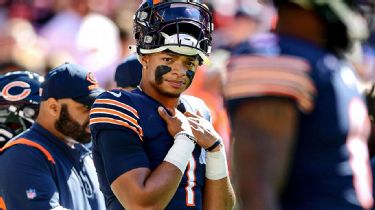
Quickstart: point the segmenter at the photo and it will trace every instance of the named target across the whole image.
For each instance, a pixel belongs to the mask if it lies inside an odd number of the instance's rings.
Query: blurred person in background
[[[0,73],[5,73],[11,71],[17,70],[21,70],[25,68],[31,71],[41,73],[39,74],[44,74],[45,53],[43,51],[43,44],[37,35],[33,27],[30,22],[24,19],[15,18],[9,19],[5,17],[0,23]]]
[[[5,66],[9,66],[8,64],[16,64],[16,66],[22,66],[28,70],[42,74],[44,74],[45,64],[45,55],[46,55],[43,41],[39,37],[35,28],[37,22],[42,15],[37,5],[45,0],[39,0],[38,2],[34,1],[8,1],[0,10],[0,65],[5,64]],[[22,68],[15,70],[21,70]]]
[[[137,54],[132,54],[126,58],[124,62],[123,62],[116,68],[115,77],[116,86],[125,90],[131,91],[132,90],[136,88],[139,84],[141,80],[142,76],[142,66],[137,57]]]
[[[93,12],[93,8],[92,0],[66,0],[68,1],[57,0],[60,6],[57,13],[40,31],[41,36],[45,39],[47,48],[49,66],[53,66],[64,61],[70,61],[90,68],[98,79],[99,84],[106,89],[113,80],[115,67],[120,58],[120,47],[119,30],[112,20],[105,16],[99,13]]]
[[[121,58],[125,58],[131,54],[131,50],[129,48],[130,45],[133,44],[133,40],[130,34],[126,29],[121,29],[120,27],[120,38],[121,54]]]
[[[0,148],[4,146],[8,141],[31,126],[34,122],[38,114],[40,99],[40,85],[43,81],[43,77],[35,73],[32,73],[28,71],[17,71],[15,72],[11,72],[0,76],[0,88],[1,92],[0,101]]]
[[[100,190],[97,176],[90,151],[82,145],[91,141],[88,125],[89,108],[97,95],[102,92],[92,74],[88,72],[83,68],[73,64],[67,63],[57,67],[47,74],[44,81],[41,85],[41,100],[38,117],[31,127],[14,138],[0,150],[0,165],[7,170],[0,170],[0,209],[15,210],[56,209],[87,210],[105,210],[104,198]],[[23,92],[14,97],[27,93],[26,84],[20,82],[16,84],[23,87]],[[5,88],[4,94],[12,89]]]
[[[367,147],[367,140],[370,130],[366,107],[357,86],[358,76],[345,54],[351,50],[354,43],[366,39],[368,32],[366,21],[358,12],[360,4],[367,1],[347,0],[343,1],[321,0],[294,1],[290,0],[273,0],[278,12],[279,18],[276,30],[280,55],[268,56],[261,56],[243,51],[232,56],[228,64],[228,80],[225,91],[234,139],[232,174],[240,204],[239,209],[276,210],[324,210],[331,209],[350,210],[371,209],[373,205],[370,164]]]
[[[234,12],[232,17],[226,18],[230,20],[230,24],[226,24],[217,30],[213,33],[213,38],[215,41],[213,45],[213,49],[223,49],[232,52],[243,45],[241,44],[246,42],[250,39],[262,33],[267,32],[271,29],[271,20],[274,15],[272,7],[259,4],[257,1],[251,1],[251,3],[243,4],[239,4]]]

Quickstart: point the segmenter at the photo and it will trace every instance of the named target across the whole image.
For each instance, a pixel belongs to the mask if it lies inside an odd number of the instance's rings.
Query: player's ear
[[[60,113],[61,107],[61,106],[55,98],[50,98],[48,99],[47,99],[46,103],[46,107],[48,112],[51,116],[58,117]]]
[[[149,55],[140,55],[139,58],[139,60],[143,67],[143,69],[147,69],[147,68],[149,61]]]

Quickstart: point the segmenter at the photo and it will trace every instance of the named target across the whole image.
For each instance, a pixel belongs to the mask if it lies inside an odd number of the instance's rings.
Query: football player
[[[276,33],[280,55],[268,57],[256,56],[245,53],[234,55],[228,65],[229,75],[225,90],[234,135],[233,168],[234,185],[239,197],[240,209],[275,210],[281,209],[290,210],[317,210],[338,209],[343,210],[370,209],[373,204],[370,164],[366,145],[370,127],[366,107],[357,88],[357,74],[343,55],[351,49],[353,43],[365,39],[368,34],[366,22],[358,11],[361,1],[351,0],[274,0],[279,18]]]
[[[43,82],[43,77],[35,73],[27,71],[18,71],[14,72],[11,72],[4,75],[0,76],[0,87],[1,91],[0,100],[0,149],[7,142],[16,135],[29,128],[36,118],[39,110],[40,96],[39,91],[41,82]]]
[[[191,85],[196,70],[200,64],[208,61],[211,45],[212,19],[207,7],[197,0],[169,0],[165,1],[146,1],[135,14],[134,26],[137,51],[142,67],[142,77],[139,88],[130,92],[119,90],[112,90],[99,96],[92,107],[90,115],[90,124],[93,140],[93,155],[102,191],[105,195],[108,208],[112,210],[129,209],[216,209],[232,209],[234,204],[234,194],[229,181],[225,153],[220,137],[209,122],[209,114],[203,102],[197,98],[180,95]]]

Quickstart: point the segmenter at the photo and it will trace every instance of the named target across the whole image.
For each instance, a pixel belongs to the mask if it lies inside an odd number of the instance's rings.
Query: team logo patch
[[[37,190],[33,189],[29,188],[31,189],[26,190],[26,194],[27,198],[31,200],[34,199],[37,195],[36,191]]]
[[[31,92],[30,86],[28,83],[21,81],[16,81],[9,83],[3,87],[1,93],[4,98],[5,99],[9,101],[18,101],[23,99],[29,96]],[[10,91],[13,88],[23,88],[23,91],[17,94],[11,94]]]
[[[91,83],[93,84],[88,87],[90,91],[91,90],[98,88],[98,82],[95,77],[93,73],[92,72],[88,72],[87,77],[86,75],[86,80],[90,82]]]
[[[93,84],[97,84],[98,83],[93,73],[92,72],[88,72],[86,79],[91,83]]]

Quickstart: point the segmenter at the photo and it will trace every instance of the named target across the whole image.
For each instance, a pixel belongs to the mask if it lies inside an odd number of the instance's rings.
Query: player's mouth
[[[169,85],[173,87],[174,88],[179,89],[183,86],[185,85],[185,81],[179,80],[164,80],[169,83]]]

